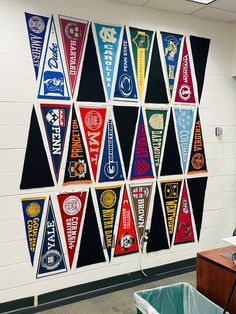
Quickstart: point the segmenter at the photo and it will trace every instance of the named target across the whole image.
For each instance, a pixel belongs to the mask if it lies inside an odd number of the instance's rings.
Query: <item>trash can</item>
[[[194,288],[189,284],[184,282],[166,286],[160,287],[152,289],[144,290],[139,291],[134,293],[135,302],[137,309],[137,313],[150,314],[223,314],[223,309],[211,301],[200,293]]]

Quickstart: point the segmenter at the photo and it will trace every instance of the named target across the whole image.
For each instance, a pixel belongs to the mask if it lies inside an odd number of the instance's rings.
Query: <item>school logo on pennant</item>
[[[45,128],[47,136],[49,146],[52,160],[55,174],[57,181],[58,181],[59,174],[61,162],[62,157],[64,149],[64,144],[65,140],[69,114],[70,110],[70,105],[61,105],[45,104],[41,104],[41,110]]]
[[[67,69],[71,91],[72,96],[73,98],[77,78],[81,60],[81,57],[83,50],[88,24],[88,21],[81,20],[74,18],[62,16],[59,16],[59,20],[60,24],[63,43],[66,61]]]
[[[62,61],[58,39],[54,21],[53,17],[52,17],[50,26],[49,33],[44,61],[42,71],[39,88],[38,94],[38,98],[44,99],[69,100],[70,98],[66,79]]]
[[[44,204],[46,197],[37,197],[33,198],[22,198],[21,200],[24,217],[26,234],[29,252],[32,266],[33,266],[34,262],[34,257],[37,245],[37,241],[40,227],[44,205]]]

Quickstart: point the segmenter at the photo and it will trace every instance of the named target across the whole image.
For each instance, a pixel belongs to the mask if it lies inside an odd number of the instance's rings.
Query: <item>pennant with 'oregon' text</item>
[[[121,30],[121,26],[107,25],[94,23],[95,27],[100,57],[101,62],[102,66],[102,70],[105,84],[108,97],[108,99],[111,99],[111,92],[113,80],[114,68],[116,61],[117,52],[119,44]]]
[[[88,25],[88,21],[78,19],[59,15],[59,19],[65,55],[69,80],[71,92],[73,98],[77,78],[81,60],[81,56],[83,51],[84,43]]]
[[[193,124],[193,118],[194,114],[193,110],[189,109],[174,109],[175,120],[176,122],[177,132],[180,150],[182,161],[183,168],[183,172],[185,173],[187,164],[189,148],[190,144],[191,135]]]
[[[60,236],[53,207],[51,197],[49,199],[48,206],[45,223],[41,249],[39,257],[37,273],[37,278],[51,275],[67,271],[66,263],[61,243]]]
[[[64,144],[65,140],[69,114],[70,110],[70,105],[63,105],[45,104],[41,104],[41,110],[45,128],[52,160],[55,174],[57,181],[59,176],[60,167],[64,149]]]
[[[192,146],[188,171],[188,174],[191,174],[203,172],[207,172],[206,158],[205,154],[203,138],[202,134],[201,123],[199,114],[199,110],[197,110],[196,119],[194,130]]]
[[[192,223],[190,207],[189,200],[187,192],[186,182],[184,182],[182,196],[181,195],[180,205],[177,223],[175,235],[175,239],[174,244],[178,244],[190,242],[194,242],[194,235]]]
[[[44,42],[48,21],[48,17],[30,14],[25,12],[25,15],[28,33],[29,40],[31,51],[32,60],[35,72],[36,80],[37,80],[40,64],[42,53]]]
[[[118,232],[115,249],[114,256],[119,256],[127,254],[135,253],[139,251],[138,246],[137,234],[136,233],[133,215],[128,196],[126,187],[124,187],[124,191],[121,209],[120,215],[120,219],[119,223]]]
[[[170,240],[170,245],[172,242],[172,240],[174,232],[177,213],[180,194],[181,190],[182,180],[173,180],[169,181],[162,181],[161,184],[162,193],[164,204],[166,218],[168,229]]]
[[[69,100],[70,98],[62,60],[61,55],[57,34],[53,17],[52,15],[46,49],[42,70],[40,82],[38,94],[38,98],[47,99]]]
[[[33,266],[34,261],[34,257],[37,245],[37,241],[40,227],[44,205],[44,204],[46,197],[36,197],[32,198],[22,198],[21,200],[24,217],[26,234],[29,252],[32,266]]]
[[[82,191],[80,192],[67,193],[59,194],[57,197],[60,209],[63,225],[65,237],[66,241],[70,267],[71,268],[73,263],[77,242],[80,229],[81,221],[83,213],[87,191]]]
[[[142,109],[140,109],[140,113],[138,126],[135,145],[134,152],[133,161],[132,165],[130,178],[131,180],[136,179],[151,178],[155,177],[153,175],[152,166],[151,162],[149,149],[147,139],[144,122],[142,111]]]
[[[149,212],[150,202],[152,190],[152,183],[145,183],[140,184],[136,184],[130,185],[130,191],[132,203],[135,212],[136,224],[139,237],[139,241],[140,241],[145,232],[148,213]]]
[[[158,176],[158,173],[159,169],[162,150],[163,141],[163,137],[165,128],[165,126],[167,111],[165,110],[147,109],[146,112],[147,119],[149,132],[152,148],[153,157],[156,171],[156,176]]]
[[[175,98],[175,102],[180,103],[196,103],[195,98],[191,71],[189,55],[187,47],[186,38],[185,36],[183,47],[183,51],[181,61],[179,77],[178,81],[176,94]]]
[[[138,88],[139,92],[140,99],[142,99],[142,97],[144,86],[147,67],[149,61],[150,49],[152,43],[153,35],[153,31],[144,30],[130,27],[130,33],[132,44],[133,53],[136,71]]]
[[[183,36],[184,35],[173,34],[171,33],[161,32],[162,39],[164,51],[165,59],[169,84],[170,96],[172,97],[173,92],[176,73],[178,63],[181,44]]]
[[[111,258],[111,252],[113,245],[114,241],[114,228],[116,219],[117,211],[120,195],[121,186],[111,186],[113,187],[108,187],[96,188],[96,193],[98,204],[100,216],[101,218],[104,237],[104,241],[107,251],[109,259],[110,262]]]
[[[69,146],[66,165],[64,179],[64,185],[80,183],[87,183],[91,182],[90,172],[86,153],[81,131],[76,113],[74,105],[72,109],[71,129],[69,142]]]
[[[124,32],[123,37],[121,50],[117,77],[115,87],[114,95],[114,99],[118,99],[123,100],[127,99],[129,101],[134,101],[138,100],[137,89],[136,84],[131,58],[129,44],[126,31],[126,28],[124,28]]]
[[[96,182],[98,162],[100,154],[101,148],[101,144],[103,135],[105,120],[106,112],[106,108],[85,108],[81,107],[80,112],[82,120],[86,138],[89,154],[91,166],[94,178],[95,183]]]

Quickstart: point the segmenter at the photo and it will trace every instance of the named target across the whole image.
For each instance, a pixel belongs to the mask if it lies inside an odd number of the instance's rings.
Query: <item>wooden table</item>
[[[197,253],[197,290],[215,303],[224,308],[226,302],[236,275],[236,267],[231,260],[219,254],[231,251],[236,251],[236,246],[226,246],[226,247],[210,250]],[[236,289],[234,289],[232,299],[227,309],[230,314],[236,314]]]

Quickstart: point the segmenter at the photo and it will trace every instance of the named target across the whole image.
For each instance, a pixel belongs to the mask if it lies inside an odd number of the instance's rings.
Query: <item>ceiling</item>
[[[232,23],[236,23],[236,0],[217,0],[209,5],[204,5],[184,0],[107,0],[113,2],[117,2],[134,5],[141,6],[154,9],[161,10],[189,15],[195,16],[218,21]]]

